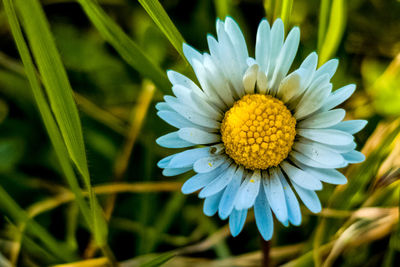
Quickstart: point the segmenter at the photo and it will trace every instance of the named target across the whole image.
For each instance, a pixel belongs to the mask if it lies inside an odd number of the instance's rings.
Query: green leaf
[[[322,44],[326,35],[326,31],[329,18],[329,9],[331,4],[331,0],[321,0],[320,11],[319,15],[318,34],[318,51],[322,50],[321,49]]]
[[[104,228],[94,226],[93,223],[103,220],[102,214],[95,214],[99,218],[93,219],[91,216],[91,212],[83,196],[77,179],[71,163],[67,149],[59,129],[47,102],[39,82],[34,65],[27,46],[23,37],[21,29],[17,18],[15,12],[12,0],[3,0],[9,23],[19,52],[23,62],[28,79],[32,89],[33,94],[51,141],[56,153],[59,162],[68,183],[73,193],[75,194],[76,200],[87,223],[95,236],[102,237],[102,243],[105,243],[107,233],[101,232],[97,232],[93,229],[102,229]],[[91,192],[90,181],[88,190]],[[96,200],[91,199],[91,202],[96,202]],[[26,0],[24,4],[29,3]],[[35,2],[37,6],[39,4]],[[101,238],[97,238],[98,241]]]
[[[139,2],[143,7],[156,24],[164,34],[179,53],[186,61],[186,57],[184,56],[182,46],[185,41],[180,33],[177,29],[168,15],[158,0],[139,0]]]
[[[157,267],[168,261],[175,256],[175,253],[173,252],[167,252],[156,256],[147,262],[140,265],[140,267]]]
[[[319,53],[319,65],[321,65],[331,58],[335,53],[342,39],[345,27],[346,27],[347,16],[346,7],[346,1],[342,0],[333,0],[331,12],[329,22],[328,28],[323,43],[320,48]]]
[[[90,181],[82,130],[77,108],[73,98],[72,89],[69,82],[54,41],[51,34],[49,26],[42,8],[37,0],[17,0],[18,6],[22,19],[23,25],[42,79],[50,104],[51,108],[59,127],[70,156],[84,178],[85,184],[89,189]]]
[[[110,43],[127,63],[144,76],[152,80],[159,88],[165,92],[168,92],[170,88],[170,84],[168,80],[165,72],[151,61],[149,56],[145,54],[139,46],[125,34],[122,30],[101,8],[98,4],[91,0],[78,0],[87,15],[104,39]]]
[[[281,12],[281,14],[280,16],[284,24],[286,30],[287,30],[289,26],[290,18],[292,11],[293,4],[293,0],[283,0]]]

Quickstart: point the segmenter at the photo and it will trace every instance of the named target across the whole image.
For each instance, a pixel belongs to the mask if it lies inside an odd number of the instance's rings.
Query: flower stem
[[[262,263],[262,267],[266,267],[270,266],[270,246],[271,241],[265,241],[261,236],[261,248],[263,256]]]

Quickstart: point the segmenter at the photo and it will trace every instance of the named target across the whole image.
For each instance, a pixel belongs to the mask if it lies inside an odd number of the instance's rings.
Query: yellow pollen
[[[251,95],[246,95],[235,103],[226,113],[222,122],[221,131],[222,140],[225,146],[225,151],[237,164],[242,165],[248,169],[265,169],[280,164],[288,155],[292,147],[296,133],[295,127],[297,122],[282,101],[268,95],[258,94]]]

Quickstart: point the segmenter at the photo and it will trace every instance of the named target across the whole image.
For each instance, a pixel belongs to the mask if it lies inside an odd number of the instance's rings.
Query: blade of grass
[[[76,260],[78,258],[72,250],[69,247],[62,244],[55,240],[51,234],[50,234],[43,228],[37,223],[29,217],[26,213],[7,193],[0,185],[0,207],[11,217],[13,221],[20,225],[22,224],[26,224],[26,231],[33,236],[40,240],[46,246],[48,250],[60,259],[64,261]],[[7,1],[12,1],[10,0],[4,0]]]
[[[319,65],[321,65],[327,61],[330,57],[334,55],[342,39],[347,20],[347,14],[346,1],[342,0],[333,0],[330,16],[329,23],[325,36],[324,40],[320,48],[319,53]]]
[[[173,252],[167,252],[155,256],[153,257],[148,261],[147,262],[140,265],[138,266],[143,267],[154,267],[159,266],[165,263],[177,255]]]
[[[215,10],[216,8],[217,17],[221,19],[223,19],[227,16],[232,14],[230,14],[231,4],[232,6],[231,0],[219,0],[215,1],[212,2],[214,2]]]
[[[266,15],[267,18],[270,23],[273,22],[274,16],[274,10],[275,0],[264,0],[264,4],[263,4]]]
[[[86,186],[90,188],[90,180],[83,138],[82,130],[77,108],[73,98],[72,90],[55,44],[51,34],[49,26],[42,8],[37,0],[18,0],[16,3],[22,19],[24,28],[44,85],[53,112],[71,158],[82,175],[84,179]]]
[[[185,41],[182,36],[178,30],[174,25],[172,21],[158,0],[139,0],[139,2],[160,29],[175,48],[185,61],[187,61],[184,55],[182,46]]]
[[[273,19],[274,21],[281,16],[282,5],[282,1],[276,1],[274,0],[274,12]]]
[[[390,152],[393,145],[393,141],[400,133],[400,120],[395,120],[391,125],[393,129],[385,136],[381,138],[381,142],[376,147],[366,158],[366,159],[362,164],[351,166],[348,182],[345,187],[338,187],[330,199],[328,207],[334,209],[344,210],[352,208],[352,201],[358,194],[361,190],[365,190],[366,185],[370,182],[370,178],[375,176],[382,162]],[[329,221],[325,218],[320,218],[313,243],[314,251],[317,252],[320,246],[327,238],[331,233],[336,231],[336,226],[332,225],[332,221]],[[314,253],[314,258],[315,266],[320,266],[321,262],[320,255]]]
[[[289,26],[291,14],[292,13],[293,1],[294,0],[283,0],[281,12],[281,14],[280,16],[284,24],[285,30],[287,31]]]
[[[318,34],[318,46],[317,44],[318,51],[321,51],[321,47],[323,42],[326,35],[326,30],[329,18],[329,8],[331,4],[331,0],[321,0],[320,11],[319,15]]]
[[[139,46],[132,40],[123,31],[101,8],[98,4],[91,0],[78,0],[78,1],[93,24],[97,29],[104,39],[110,43],[127,63],[144,76],[150,78],[163,92],[168,92],[170,88],[170,84],[164,71],[163,71],[151,61],[149,56],[145,54]]]
[[[93,233],[99,246],[106,246],[107,232],[107,226],[98,203],[92,191],[83,138],[82,130],[77,108],[73,98],[72,90],[65,70],[50,31],[48,23],[43,10],[38,0],[19,0],[17,1],[24,25],[28,40],[32,49],[33,55],[37,63],[50,104],[67,149],[72,160],[81,174],[84,183],[89,193],[89,198],[91,210]]]
[[[105,243],[107,233],[99,231],[102,220],[100,213],[92,214],[82,195],[80,187],[72,166],[68,157],[68,153],[66,145],[63,141],[62,136],[58,128],[41,88],[27,45],[24,40],[14,8],[13,3],[9,0],[3,0],[7,15],[17,47],[22,59],[33,93],[35,99],[44,123],[64,174],[69,185],[72,191],[75,195],[76,200],[86,221],[90,227],[100,243]],[[89,186],[87,190],[91,190],[90,182],[86,182]],[[96,202],[92,197],[92,208]],[[91,213],[93,217],[99,217],[95,219],[90,217]],[[29,10],[26,10],[27,14],[29,15]],[[24,2],[25,5],[28,2]]]

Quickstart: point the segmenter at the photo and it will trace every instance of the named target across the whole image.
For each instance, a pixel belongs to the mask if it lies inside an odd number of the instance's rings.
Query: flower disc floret
[[[252,170],[259,169],[264,170],[281,163],[288,155],[292,148],[296,132],[296,120],[283,102],[269,95],[257,94],[246,95],[235,103],[225,114],[222,124],[221,129],[222,140],[225,146],[226,153],[238,164]]]

